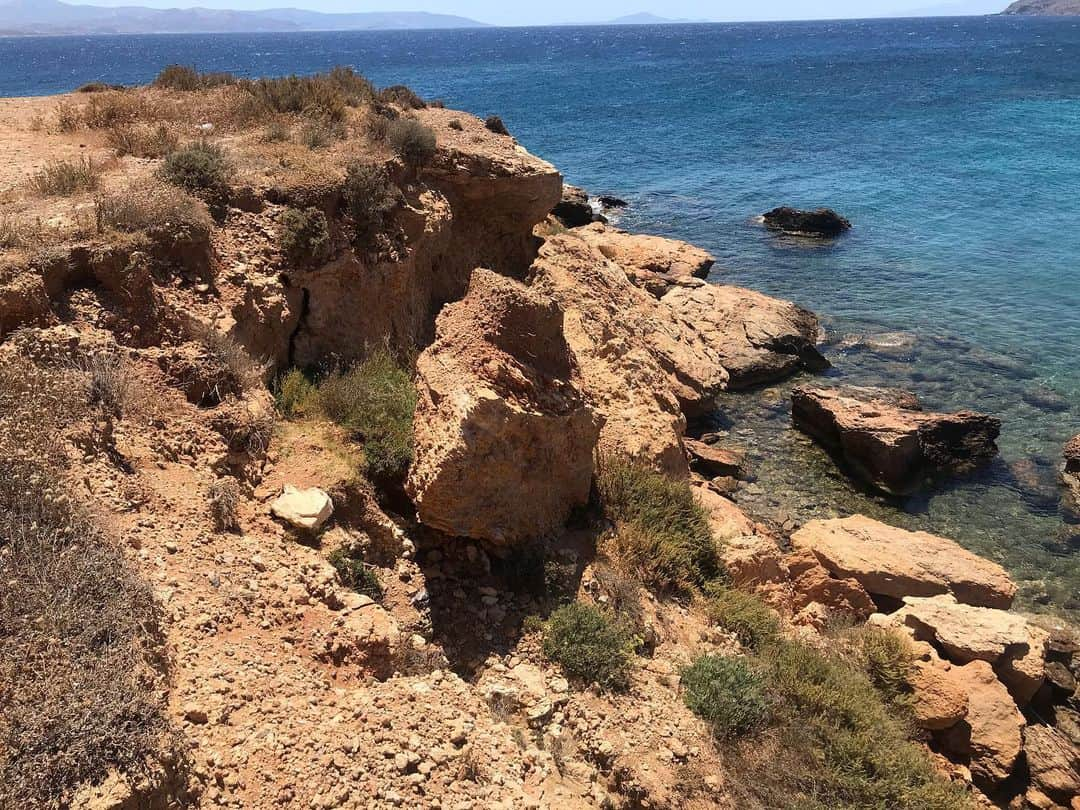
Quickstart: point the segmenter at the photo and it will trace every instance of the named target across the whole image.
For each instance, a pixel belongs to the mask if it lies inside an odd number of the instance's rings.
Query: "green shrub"
[[[617,458],[608,458],[601,461],[597,479],[599,493],[606,516],[615,524],[615,530],[607,541],[614,556],[647,585],[660,590],[684,590],[714,579],[720,570],[714,541],[707,516],[695,499],[688,482],[677,480],[633,462]]]
[[[89,191],[97,188],[102,168],[88,157],[74,160],[63,160],[50,162],[31,178],[31,185],[36,192],[44,196],[70,196],[82,191]]]
[[[500,117],[495,115],[491,115],[484,122],[485,128],[496,134],[507,136],[509,135],[509,131]]]
[[[746,658],[714,655],[705,655],[698,658],[681,673],[684,703],[697,715],[709,723],[715,736],[724,739],[740,736],[761,728],[768,719],[770,708],[764,678],[752,668]]]
[[[765,806],[792,807],[917,810],[956,810],[970,806],[962,790],[942,780],[924,750],[910,740],[911,731],[903,719],[896,715],[865,673],[839,655],[820,651],[798,642],[785,642],[774,646],[761,658],[775,707],[784,754],[779,773],[762,774],[753,784]]]
[[[342,373],[333,373],[320,383],[318,399],[320,408],[327,417],[359,436],[363,442],[364,464],[366,475],[376,483],[393,483],[403,480],[412,459],[412,420],[416,405],[416,392],[409,372],[386,350],[376,352],[361,363]]]
[[[751,650],[757,650],[777,640],[780,636],[780,624],[777,615],[756,597],[750,594],[718,584],[710,583],[706,588],[704,603],[707,615],[714,622],[735,635],[743,646]]]
[[[174,151],[167,155],[161,170],[162,178],[171,183],[192,192],[201,193],[220,194],[225,192],[233,171],[231,162],[222,147],[209,141],[202,140],[193,142]]]
[[[312,207],[304,209],[288,208],[280,218],[281,232],[279,241],[282,251],[290,263],[299,266],[316,265],[324,261],[330,253],[331,239],[327,219],[323,211],[317,208]]]
[[[603,689],[621,690],[628,687],[632,656],[633,639],[605,613],[594,607],[574,601],[554,611],[544,625],[543,636],[543,653],[550,660],[558,663],[567,676],[598,685]]]
[[[348,167],[344,185],[343,195],[348,213],[351,219],[355,241],[361,245],[370,245],[376,236],[384,232],[392,213],[401,201],[401,192],[391,181],[385,168],[353,161]]]
[[[317,408],[318,389],[308,376],[303,373],[300,369],[292,368],[278,379],[275,389],[275,397],[276,407],[279,413],[286,418],[293,418],[304,415]]]
[[[337,572],[343,584],[357,592],[366,595],[377,603],[382,600],[384,592],[377,576],[372,568],[365,564],[362,559],[352,555],[343,547],[338,547],[329,555],[329,561]]]
[[[853,648],[855,661],[868,676],[871,682],[887,701],[901,709],[907,708],[910,691],[908,680],[914,665],[915,652],[909,639],[898,632],[886,628],[863,625],[850,631],[844,641]]]
[[[436,150],[436,139],[433,130],[413,118],[401,118],[391,122],[388,127],[387,138],[391,148],[406,164],[416,167],[426,165],[434,157]]]
[[[404,85],[395,85],[385,88],[380,91],[377,96],[378,100],[387,103],[394,103],[404,109],[424,109],[427,105],[423,99],[410,88]]]

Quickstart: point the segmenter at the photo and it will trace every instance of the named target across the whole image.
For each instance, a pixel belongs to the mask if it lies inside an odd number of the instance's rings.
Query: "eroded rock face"
[[[716,261],[707,251],[682,241],[648,235],[631,234],[600,223],[594,223],[578,231],[577,235],[623,269],[634,284],[651,290],[655,288],[664,289],[687,279],[704,279]]]
[[[705,340],[719,355],[719,362],[729,374],[728,389],[739,390],[782,379],[801,369],[819,372],[830,365],[816,348],[820,329],[814,314],[791,303],[740,287],[710,284],[692,288],[678,287],[672,289],[660,299],[681,321],[696,328]]]
[[[998,452],[995,442],[1002,424],[994,417],[971,412],[935,413],[915,409],[910,395],[900,399],[875,390],[795,388],[792,395],[794,425],[819,443],[856,477],[888,494],[907,495],[919,490],[928,479],[945,474],[963,474],[990,460]]]
[[[792,235],[816,238],[834,238],[851,228],[851,223],[831,209],[825,208],[814,210],[802,210],[789,207],[780,207],[763,214],[764,223],[768,228]]]
[[[793,547],[809,549],[834,576],[855,578],[871,594],[899,599],[909,596],[929,596],[948,593],[963,603],[996,608],[1009,608],[1016,593],[1016,586],[1001,567],[970,552],[950,540],[923,532],[911,532],[859,515],[846,518],[810,521],[791,536]]]
[[[563,335],[563,314],[554,302],[512,280],[486,270],[476,270],[466,298],[445,308],[437,321],[437,339],[417,361],[418,404],[414,421],[414,459],[406,486],[422,522],[450,534],[507,544],[541,536],[561,526],[572,508],[588,501],[598,427],[592,411],[571,381],[576,375],[576,364]]]
[[[686,425],[684,410],[694,413],[709,409],[728,378],[715,352],[696,332],[671,319],[659,302],[629,281],[624,271],[576,236],[568,234],[546,240],[532,269],[532,287],[555,300],[565,313],[565,337],[577,360],[579,386],[603,421],[600,438],[601,453],[628,456],[675,475],[687,476],[688,468],[682,438]]]
[[[1080,435],[1076,435],[1066,444],[1063,452],[1065,463],[1062,479],[1066,490],[1062,503],[1067,518],[1076,522],[1080,522]]]

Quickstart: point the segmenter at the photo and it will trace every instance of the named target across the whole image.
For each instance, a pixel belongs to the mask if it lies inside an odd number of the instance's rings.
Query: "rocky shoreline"
[[[686,581],[649,589],[619,570],[620,523],[596,507],[606,466],[623,464],[685,496],[707,525],[705,560],[715,555],[730,588],[763,601],[786,635],[811,648],[829,647],[836,622],[889,630],[915,651],[899,685],[937,769],[979,802],[1018,808],[1080,807],[1080,644],[1071,629],[1012,610],[1018,588],[1003,568],[942,537],[855,514],[796,523],[770,521],[731,495],[749,484],[748,449],[698,425],[716,416],[718,398],[795,379],[793,425],[829,450],[840,474],[891,495],[922,490],[991,460],[1001,424],[988,414],[923,412],[910,394],[813,385],[830,368],[817,315],[797,305],[744,287],[707,282],[715,258],[683,241],[625,232],[599,220],[583,191],[566,189],[559,171],[480,119],[419,101],[406,87],[375,91],[350,73],[330,80],[344,97],[338,134],[286,140],[232,115],[260,86],[225,81],[196,91],[162,87],[29,102],[6,132],[29,172],[46,157],[109,167],[92,187],[67,195],[19,195],[20,175],[2,221],[49,221],[43,232],[5,237],[0,288],[0,360],[38,375],[77,374],[88,403],[49,437],[47,459],[152,585],[173,670],[146,668],[164,715],[182,731],[193,764],[183,801],[206,807],[716,807],[738,795],[713,732],[681,697],[688,659],[749,654],[747,636],[711,619]],[[569,599],[606,608],[634,593],[637,666],[627,696],[572,683],[545,655],[528,621],[553,607],[520,584],[533,575],[522,556],[538,547],[548,556],[538,579],[570,579]],[[216,140],[191,139],[203,160],[230,155],[222,182],[180,192],[162,182],[162,158],[121,153],[99,125],[107,108],[187,133],[211,116]],[[416,357],[405,386],[364,400],[366,411],[407,411],[403,459],[378,446],[359,415],[323,404],[315,415],[305,368],[319,368],[344,400],[362,385],[349,375],[380,352]],[[113,765],[81,790],[74,805],[101,810],[174,803],[178,793],[160,774],[137,781]],[[106,396],[121,366],[141,395],[120,406]],[[1065,484],[1080,493],[1080,456],[1075,439],[1066,450]],[[46,136],[31,123],[47,113],[59,122]],[[279,112],[270,123],[300,127],[306,119]]]

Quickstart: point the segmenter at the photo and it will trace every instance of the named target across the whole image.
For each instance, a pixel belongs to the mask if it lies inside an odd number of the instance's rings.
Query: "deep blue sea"
[[[711,249],[719,259],[714,278],[794,299],[823,315],[837,380],[904,386],[920,394],[929,407],[976,408],[1003,418],[1002,459],[974,478],[896,505],[853,489],[814,446],[790,430],[785,388],[725,399],[719,423],[752,452],[759,480],[739,498],[780,520],[863,511],[894,522],[944,533],[1004,562],[1020,577],[1028,604],[1080,610],[1080,531],[1067,529],[1058,510],[1056,479],[1062,444],[1080,425],[1080,20],[992,17],[774,24],[496,29],[457,31],[83,37],[0,39],[0,96],[55,93],[91,80],[146,83],[168,62],[252,76],[314,71],[349,63],[380,84],[408,83],[425,96],[482,115],[498,113],[523,145],[557,164],[571,182],[630,201],[622,226],[686,239]],[[754,217],[778,204],[836,207],[856,224],[852,234],[834,244],[811,246],[770,236]]]

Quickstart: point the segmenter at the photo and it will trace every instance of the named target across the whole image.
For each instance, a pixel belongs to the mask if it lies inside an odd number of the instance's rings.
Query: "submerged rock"
[[[604,209],[616,209],[628,207],[628,203],[624,200],[618,197],[610,195],[601,195],[597,200]]]
[[[811,211],[779,206],[763,215],[765,225],[771,229],[793,235],[817,238],[834,238],[851,228],[851,223],[831,209],[823,208]]]
[[[792,419],[796,427],[816,440],[856,477],[888,494],[907,495],[919,490],[927,480],[940,475],[965,473],[990,460],[997,452],[995,441],[1000,432],[1001,421],[993,417],[973,412],[937,413],[917,410],[917,400],[904,392],[885,392],[875,389],[820,389],[796,388],[792,395]]]
[[[811,521],[793,534],[791,540],[793,547],[811,550],[832,575],[841,578],[855,578],[870,594],[900,599],[910,596],[929,596],[946,593],[967,604],[998,608],[1009,608],[1018,589],[1001,566],[973,554],[951,540],[922,532],[911,532],[859,515],[847,518]]]
[[[588,501],[598,428],[592,411],[572,381],[577,367],[563,334],[563,314],[554,302],[517,282],[485,270],[476,270],[465,298],[445,308],[437,320],[436,340],[417,360],[418,404],[414,421],[415,458],[405,485],[423,523],[451,534],[506,544],[537,538],[562,526],[572,508]]]

